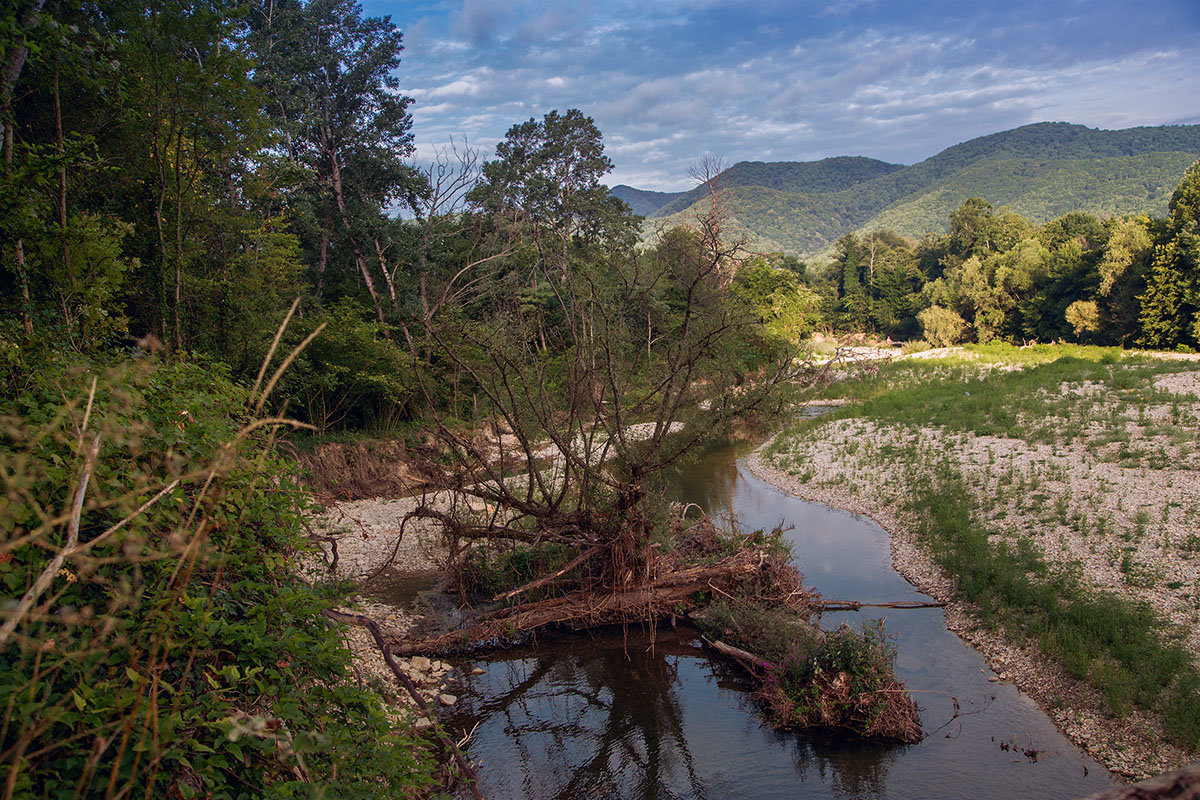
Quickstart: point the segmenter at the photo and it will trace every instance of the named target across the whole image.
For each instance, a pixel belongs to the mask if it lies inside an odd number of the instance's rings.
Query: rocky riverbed
[[[1155,388],[1178,398],[1172,405],[1138,410],[1122,431],[1126,447],[1153,447],[1165,454],[1155,467],[1124,464],[1117,453],[1084,439],[1073,444],[1038,445],[1015,439],[948,433],[939,429],[879,425],[865,420],[845,419],[828,422],[814,435],[788,441],[770,458],[765,445],[749,457],[748,466],[761,478],[794,495],[869,516],[890,532],[894,567],[919,589],[946,603],[948,626],[983,653],[997,673],[1031,695],[1071,740],[1121,777],[1137,779],[1185,765],[1193,756],[1167,743],[1159,716],[1135,710],[1118,719],[1104,713],[1100,694],[1054,665],[1032,647],[1024,647],[977,625],[969,608],[956,600],[955,587],[915,541],[915,522],[902,512],[909,489],[898,453],[935,453],[952,459],[977,496],[988,498],[989,508],[979,510],[980,518],[1014,541],[1019,536],[1035,544],[1048,563],[1076,570],[1099,588],[1151,603],[1180,631],[1193,652],[1200,652],[1200,573],[1195,552],[1200,483],[1194,440],[1148,435],[1162,427],[1152,424],[1158,415],[1184,428],[1200,419],[1200,371],[1161,375]],[[1006,489],[1015,476],[1024,476],[1026,491]],[[1061,391],[1088,392],[1090,387],[1076,384]]]
[[[312,522],[313,531],[324,539],[316,541],[321,551],[307,554],[299,567],[309,580],[353,580],[361,585],[352,605],[339,610],[367,616],[378,622],[386,638],[402,636],[432,618],[454,613],[436,588],[444,567],[446,554],[439,533],[425,521],[413,521],[401,532],[402,519],[418,504],[416,498],[390,499],[379,498],[334,503]],[[399,713],[413,713],[415,727],[422,729],[432,724],[432,720],[419,715],[409,695],[401,689],[367,629],[349,624],[344,630],[345,643],[353,655],[359,679],[377,684]],[[395,659],[412,680],[431,710],[438,711],[456,704],[458,675],[448,662],[419,656]]]

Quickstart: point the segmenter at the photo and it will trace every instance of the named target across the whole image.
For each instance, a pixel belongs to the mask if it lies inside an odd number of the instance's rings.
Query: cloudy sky
[[[489,156],[510,125],[555,109],[579,108],[596,120],[615,168],[608,181],[663,191],[690,188],[687,167],[708,153],[733,161],[807,160],[839,155],[862,155],[913,164],[966,139],[1038,121],[1066,121],[1106,128],[1200,122],[1200,0],[925,0],[819,0],[815,2],[712,0],[583,0],[579,2],[526,2],[522,0],[362,0],[366,15],[389,15],[405,33],[406,52],[399,76],[405,92],[416,100],[412,108],[419,161],[451,137],[465,137]]]

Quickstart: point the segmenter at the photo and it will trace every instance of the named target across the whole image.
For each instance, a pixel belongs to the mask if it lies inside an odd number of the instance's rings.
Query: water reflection
[[[780,796],[856,798],[881,796],[894,747],[810,740],[764,728],[739,670],[724,662],[711,660],[690,631],[608,631],[588,639],[557,637],[501,660],[479,660],[464,665],[465,673],[482,667],[483,675],[467,675],[467,694],[450,723],[455,730],[474,730],[469,748],[471,757],[481,761],[482,791],[490,798],[651,798]]]

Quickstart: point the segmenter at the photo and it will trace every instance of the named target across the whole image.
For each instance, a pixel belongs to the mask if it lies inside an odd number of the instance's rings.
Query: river
[[[465,751],[478,764],[482,791],[487,798],[963,798],[1075,798],[1114,784],[1107,771],[1068,742],[1030,699],[996,677],[979,654],[947,630],[940,608],[826,613],[823,625],[858,624],[881,617],[897,645],[896,669],[921,707],[927,738],[913,746],[885,745],[773,730],[763,723],[739,668],[707,650],[689,628],[540,636],[537,645],[459,661],[464,676],[462,698],[447,723],[457,735],[471,734]],[[891,568],[888,534],[871,520],[787,495],[739,466],[737,446],[714,448],[670,477],[668,492],[674,499],[696,503],[715,515],[732,516],[747,529],[791,526],[788,538],[807,582],[829,599],[874,602],[928,600]]]

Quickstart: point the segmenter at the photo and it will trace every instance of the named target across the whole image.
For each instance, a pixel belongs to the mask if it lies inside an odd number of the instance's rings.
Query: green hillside
[[[611,188],[609,193],[627,203],[636,215],[649,216],[661,208],[684,194],[684,192],[662,192],[638,189],[622,184]]]
[[[1044,222],[1074,209],[1102,215],[1138,213],[1163,214],[1172,189],[1200,150],[1200,126],[1169,126],[1108,131],[1064,123],[1039,123],[963,142],[913,166],[903,167],[863,158],[842,158],[800,163],[741,162],[722,174],[722,185],[728,189],[727,205],[734,222],[762,248],[775,247],[806,257],[822,254],[846,232],[889,228],[910,236],[943,229],[948,213],[969,197],[981,197],[996,206],[1009,205],[1034,222]],[[652,216],[670,222],[687,220],[696,201],[703,202],[695,189],[658,209]]]
[[[844,156],[809,162],[739,162],[720,174],[721,188],[732,190],[741,187],[766,188],[781,192],[800,194],[825,194],[844,191],[905,169],[904,165],[894,164],[870,158]],[[698,187],[680,195],[660,208],[653,216],[665,217],[687,209],[706,195],[704,188]]]
[[[923,194],[892,205],[861,226],[865,230],[890,229],[907,236],[917,236],[925,232],[945,230],[949,213],[971,197],[982,197],[996,206],[1008,206],[1033,221],[1044,222],[1078,209],[1097,215],[1113,216],[1137,213],[1163,214],[1181,175],[1196,157],[1186,152],[1166,152],[1132,156],[1074,160],[1057,165],[1026,159],[1007,159],[993,160],[958,173],[952,181]]]

